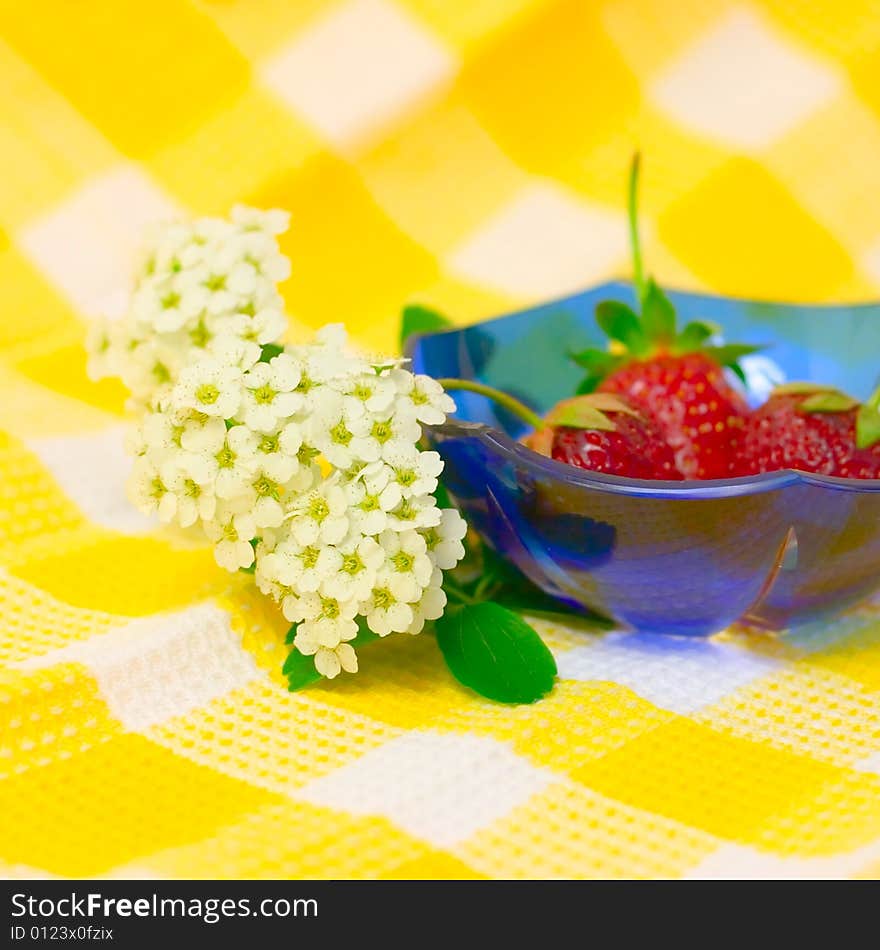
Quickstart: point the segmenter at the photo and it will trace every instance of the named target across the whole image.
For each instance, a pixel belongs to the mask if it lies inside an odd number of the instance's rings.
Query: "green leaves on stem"
[[[745,383],[745,375],[738,362],[740,358],[760,348],[734,345],[712,347],[707,341],[720,332],[720,328],[710,322],[698,321],[689,322],[679,333],[673,304],[652,277],[645,275],[638,226],[638,198],[640,155],[635,153],[630,168],[628,195],[628,220],[633,269],[633,282],[637,300],[635,309],[619,301],[601,301],[596,308],[596,322],[612,342],[611,352],[594,349],[572,354],[572,359],[588,371],[577,389],[577,394],[588,394],[596,390],[604,379],[627,363],[667,355],[677,356],[700,351],[722,366],[730,369]]]

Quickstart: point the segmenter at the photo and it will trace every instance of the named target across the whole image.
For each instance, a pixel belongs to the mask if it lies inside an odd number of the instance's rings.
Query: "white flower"
[[[175,458],[164,464],[161,471],[162,481],[168,490],[159,506],[159,516],[162,521],[174,521],[182,527],[189,527],[199,520],[208,521],[213,518],[216,507],[216,497],[210,483],[201,484],[182,464],[182,459]]]
[[[274,582],[303,594],[318,591],[323,583],[339,571],[343,562],[343,557],[337,549],[331,546],[320,546],[313,544],[301,545],[291,538],[278,543],[272,552],[259,556],[259,570],[263,576]]]
[[[383,576],[396,599],[408,603],[412,603],[418,600],[422,590],[430,584],[434,569],[434,565],[427,554],[426,540],[414,530],[399,532],[386,531],[377,539],[385,552],[386,560],[386,572]]]
[[[257,437],[245,426],[234,426],[227,431],[224,424],[224,432],[217,445],[206,446],[198,455],[198,464],[204,465],[205,470],[213,473],[218,497],[229,500],[248,494],[251,483],[259,466],[256,454]]]
[[[347,641],[354,638],[357,632],[357,624],[349,620],[344,637],[339,637],[334,644],[332,640],[337,637],[338,630],[336,625],[320,620],[313,622],[304,622],[298,627],[294,642],[296,649],[304,655],[314,655],[315,668],[320,674],[330,679],[335,678],[343,668],[347,672],[356,672],[358,668],[355,651]],[[332,645],[325,645],[329,639]]]
[[[309,491],[304,493],[293,501],[289,514],[291,535],[302,545],[321,544],[336,544],[344,539],[349,529],[348,507],[346,493],[336,482],[325,481]]]
[[[276,481],[287,484],[300,470],[298,452],[301,447],[301,441],[297,444],[296,437],[290,432],[287,438],[282,438],[286,430],[299,430],[297,423],[291,423],[280,432],[266,433],[268,432],[252,433],[255,439],[253,452],[255,461]],[[311,477],[304,481],[300,478],[294,487],[300,490],[311,486]]]
[[[359,606],[370,629],[382,638],[393,632],[407,632],[414,620],[413,608],[408,604],[400,601],[395,595],[388,580],[388,573],[384,572],[377,579],[376,585],[368,598]]]
[[[262,346],[280,340],[287,326],[287,321],[282,310],[274,307],[267,307],[256,312],[252,316],[244,313],[236,313],[225,316],[217,320],[217,332]]]
[[[249,514],[227,511],[215,516],[214,520],[205,522],[204,529],[209,539],[214,542],[214,555],[218,565],[233,572],[242,568],[246,568],[254,563],[254,549],[251,543],[257,533],[253,518]]]
[[[387,459],[396,457],[412,448],[421,438],[421,429],[415,418],[405,413],[399,412],[395,409],[391,414],[382,413],[369,416],[369,429],[357,444],[357,457],[367,461],[373,461],[383,458]]]
[[[429,495],[436,491],[439,477],[443,470],[444,464],[438,452],[428,451],[420,452],[413,446],[403,450],[394,450],[386,453],[385,462],[395,485],[399,486],[402,496],[408,497]]]
[[[245,230],[259,230],[274,235],[282,234],[288,230],[290,216],[288,212],[276,209],[270,210],[260,210],[240,204],[236,204],[232,207],[230,216],[233,223]]]
[[[133,299],[132,311],[136,320],[153,327],[161,333],[169,333],[179,330],[205,310],[209,301],[209,293],[202,287],[194,283],[184,274],[175,274],[169,277],[148,278],[137,291]]]
[[[441,509],[436,507],[436,499],[432,496],[404,498],[394,510],[389,512],[388,519],[389,527],[396,531],[434,527],[441,522]]]
[[[440,618],[443,614],[447,603],[447,597],[442,588],[442,573],[438,572],[440,576],[428,587],[424,589],[418,602],[412,605],[413,611],[413,619],[412,623],[406,632],[414,635],[421,632],[426,622]]]
[[[295,647],[327,678],[358,669],[353,645],[360,617],[381,637],[393,632],[419,633],[427,622],[443,614],[442,574],[462,558],[465,524],[457,512],[439,510],[434,495],[443,465],[438,453],[418,451],[422,424],[439,424],[455,406],[436,381],[403,370],[404,359],[353,354],[342,324],[323,327],[311,344],[281,347],[287,323],[277,285],[291,270],[275,239],[289,224],[286,213],[237,207],[229,220],[211,218],[167,226],[157,233],[144,259],[128,315],[114,325],[97,325],[89,333],[90,375],[120,375],[132,395],[129,405],[142,414],[142,422],[126,443],[135,460],[127,491],[138,508],[181,526],[199,525],[212,544],[217,564],[231,571],[252,567],[257,588],[278,602],[285,617],[296,626]]]
[[[246,280],[241,289],[248,287],[250,280],[266,280],[276,284],[283,281],[290,275],[290,261],[279,251],[277,242],[273,236],[262,231],[248,230],[237,236],[235,240],[236,251],[241,260],[234,275],[239,280]],[[230,280],[230,286],[235,286]]]
[[[171,387],[181,361],[180,352],[157,338],[145,338],[128,332],[119,342],[118,354],[117,361],[119,374],[123,382],[137,400],[154,400]]]
[[[355,536],[336,548],[341,557],[338,568],[325,576],[321,583],[320,589],[322,594],[340,601],[364,601],[368,596],[373,586],[378,571],[384,563],[386,558],[385,549],[373,538]]]
[[[367,461],[363,453],[370,450],[365,440],[369,427],[369,422],[360,409],[349,404],[340,394],[329,388],[321,387],[318,393],[313,394],[312,403],[306,419],[306,431],[308,440],[318,448],[330,464],[341,470],[347,470],[358,460]]]
[[[447,414],[455,412],[455,403],[436,380],[424,375],[415,375],[403,369],[393,369],[391,375],[397,387],[398,393],[396,405],[398,409],[412,415],[415,419],[427,425],[438,425],[444,423]]]
[[[381,472],[368,480],[360,477],[348,482],[344,486],[347,498],[349,519],[352,529],[362,535],[376,535],[385,530],[389,522],[389,513],[401,503],[402,495],[399,486],[390,482],[390,474],[388,468],[377,462]]]
[[[332,380],[331,384],[340,391],[345,398],[346,403],[354,414],[362,415],[366,413],[385,413],[389,411],[397,395],[397,387],[389,375],[377,375],[374,371]]]
[[[219,333],[208,343],[207,348],[210,354],[223,365],[236,368],[246,373],[256,364],[260,357],[261,349],[257,343],[231,333]]]
[[[440,514],[440,521],[438,525],[429,527],[421,532],[426,542],[428,553],[437,567],[443,570],[452,569],[465,556],[465,551],[462,541],[467,532],[467,524],[456,509],[441,509]]]
[[[181,373],[172,395],[172,402],[177,409],[194,409],[204,414],[224,419],[232,418],[237,412],[242,399],[242,373],[238,368],[224,364],[215,359],[204,359],[184,369]]]
[[[258,527],[279,527],[283,522],[285,515],[281,500],[285,492],[285,486],[273,478],[263,465],[258,464],[249,478],[244,490],[236,499],[246,510],[250,510]]]
[[[173,432],[174,442],[187,451],[193,453],[218,451],[222,445],[226,436],[227,430],[223,419],[192,412],[180,419],[179,425],[174,427]]]
[[[169,490],[162,479],[158,467],[148,458],[143,456],[136,459],[126,485],[127,496],[139,511],[145,514],[149,514],[158,510]]]
[[[287,354],[281,354],[271,359],[269,363],[257,363],[244,377],[244,388],[239,416],[250,428],[263,432],[271,432],[277,427],[279,420],[292,416],[301,406],[302,398],[295,390],[300,380],[300,371],[296,362]]]

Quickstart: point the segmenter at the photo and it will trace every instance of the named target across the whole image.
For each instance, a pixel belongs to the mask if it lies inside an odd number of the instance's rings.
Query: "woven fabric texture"
[[[878,876],[880,872],[880,608],[871,605],[780,640],[730,635],[710,642],[676,643],[539,625],[556,654],[562,679],[550,697],[532,707],[508,708],[483,701],[454,684],[431,637],[398,637],[363,652],[361,673],[289,695],[280,674],[285,623],[249,582],[218,569],[209,550],[140,518],[125,500],[124,393],[116,384],[86,380],[83,340],[89,318],[124,308],[133,254],[145,225],[173,214],[224,213],[236,201],[291,210],[293,224],[283,243],[295,270],[284,289],[296,339],[327,321],[343,320],[365,348],[393,349],[400,305],[415,298],[466,322],[576,289],[628,269],[622,191],[633,146],[646,155],[643,195],[647,258],[666,285],[808,301],[876,298],[880,279],[880,10],[870,2],[599,0],[151,0],[0,3],[0,817],[0,873],[7,876],[522,877]]]

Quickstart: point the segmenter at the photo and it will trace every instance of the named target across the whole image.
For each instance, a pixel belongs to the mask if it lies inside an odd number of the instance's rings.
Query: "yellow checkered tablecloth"
[[[880,286],[880,8],[868,1],[734,3],[696,0],[178,0],[0,1],[0,731],[0,874],[11,876],[543,877],[548,876],[880,876],[880,613],[875,605],[780,641],[736,638],[685,644],[541,627],[558,658],[562,680],[549,698],[531,707],[505,708],[481,700],[453,683],[431,638],[396,638],[363,655],[362,673],[290,695],[280,675],[285,624],[252,585],[215,567],[210,551],[142,520],[124,500],[123,393],[116,384],[87,382],[82,339],[87,318],[124,307],[131,258],[145,224],[173,213],[223,213],[236,201],[291,209],[294,227],[283,242],[295,270],[285,289],[295,336],[340,318],[366,347],[392,348],[400,304],[418,298],[465,322],[587,285],[627,267],[622,195],[626,166],[635,144],[646,154],[644,201],[648,258],[667,285],[802,300],[871,298]]]

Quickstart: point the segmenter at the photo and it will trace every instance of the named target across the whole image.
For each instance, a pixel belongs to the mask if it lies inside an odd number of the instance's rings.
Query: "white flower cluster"
[[[239,340],[259,345],[279,342],[287,326],[276,284],[289,276],[290,262],[280,251],[276,236],[287,229],[289,215],[280,211],[264,211],[236,206],[229,220],[209,218],[167,226],[158,231],[149,245],[137,274],[137,286],[125,319],[96,324],[89,341],[89,372],[91,377],[119,376],[131,393],[134,408],[151,405],[168,391],[184,367],[201,357],[215,354],[222,360],[227,349]]]
[[[464,556],[465,523],[456,510],[438,508],[434,494],[443,465],[438,453],[418,449],[422,424],[441,424],[455,405],[436,380],[404,370],[401,360],[382,360],[350,354],[342,326],[326,326],[309,345],[270,347],[285,327],[273,281],[287,272],[278,262],[273,236],[285,223],[279,213],[238,209],[232,223],[209,221],[172,229],[160,239],[137,289],[125,334],[137,327],[138,343],[103,345],[100,333],[93,351],[94,359],[110,358],[109,368],[140,385],[131,391],[145,411],[131,446],[136,458],[129,486],[136,507],[184,527],[198,524],[213,543],[217,563],[231,571],[254,566],[257,586],[279,602],[285,617],[297,626],[294,644],[327,677],[358,669],[352,641],[359,632],[358,619],[381,638],[393,632],[415,634],[444,611],[443,573]],[[144,346],[161,353],[168,374],[151,372],[132,354]],[[204,296],[205,275],[224,275],[223,288]],[[180,300],[167,309],[160,303],[168,285],[179,289]],[[230,295],[212,311],[212,302],[221,292]],[[185,300],[186,315],[169,316]],[[217,259],[200,249],[213,246]]]

